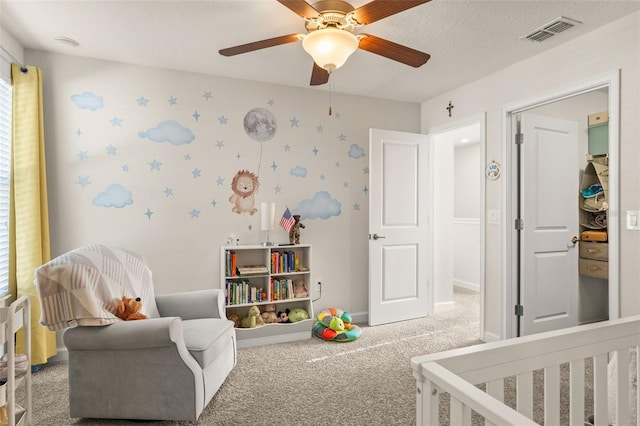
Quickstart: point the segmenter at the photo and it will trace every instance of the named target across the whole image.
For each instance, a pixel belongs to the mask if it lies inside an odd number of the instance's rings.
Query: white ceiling
[[[275,0],[138,0],[68,0],[0,0],[0,24],[26,48],[242,79],[309,88],[312,60],[297,42],[231,57],[218,55],[218,49],[282,35],[305,32],[303,19]],[[333,82],[313,89],[327,91],[332,84],[334,92],[413,102],[421,102],[575,38],[640,9],[640,0],[576,1],[508,0],[435,0],[376,22],[356,31],[369,33],[431,54],[431,58],[424,66],[416,69],[359,49],[345,64],[332,75]],[[521,36],[561,16],[583,23],[541,43],[519,40]],[[59,35],[78,40],[80,45],[74,48],[54,42]],[[356,8],[369,0],[355,0],[350,3]]]

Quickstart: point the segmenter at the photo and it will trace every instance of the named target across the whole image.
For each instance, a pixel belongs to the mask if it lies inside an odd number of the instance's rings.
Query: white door
[[[579,177],[577,123],[565,120],[528,114],[523,114],[520,119],[522,142],[520,146],[520,202],[521,207],[520,256],[521,262],[519,274],[521,315],[520,320],[520,336],[578,325],[578,247],[571,239],[578,234],[578,209]]]
[[[427,221],[429,193],[428,188],[428,137],[424,135],[371,129],[370,133],[369,208],[369,325],[377,325],[426,316],[430,311],[428,288],[429,242]]]

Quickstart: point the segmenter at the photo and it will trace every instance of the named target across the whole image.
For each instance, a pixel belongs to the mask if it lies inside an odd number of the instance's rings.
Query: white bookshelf
[[[312,287],[311,274],[311,246],[304,244],[280,246],[246,245],[225,245],[220,248],[220,288],[226,290],[225,307],[227,317],[230,312],[235,312],[241,317],[246,317],[250,307],[256,304],[262,313],[266,305],[275,304],[277,312],[295,308],[303,308],[309,315],[309,319],[293,323],[271,323],[252,328],[235,327],[238,347],[247,347],[307,339],[312,337],[312,328],[315,320],[312,306],[311,291]],[[292,292],[292,283],[301,279],[307,286],[307,297],[294,298]],[[264,271],[244,275],[237,273],[247,266],[265,266]],[[281,260],[276,267],[271,260],[276,257]],[[289,295],[281,289],[290,288]],[[235,266],[232,261],[232,256],[235,252]],[[297,263],[290,260],[297,258]]]

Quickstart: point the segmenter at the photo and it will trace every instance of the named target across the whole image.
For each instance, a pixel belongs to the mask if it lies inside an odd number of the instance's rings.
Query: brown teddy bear
[[[276,305],[274,304],[269,304],[264,306],[264,310],[261,314],[262,320],[263,318],[264,323],[268,324],[271,323],[276,323],[278,322],[278,318],[276,314]]]
[[[233,311],[229,311],[227,315],[227,319],[233,322],[235,328],[241,327],[241,318],[239,314],[237,312]]]
[[[126,321],[131,320],[136,320],[147,319],[146,315],[140,312],[140,310],[142,307],[141,299],[139,297],[134,299],[123,296],[121,301],[118,304],[116,312],[116,316]]]

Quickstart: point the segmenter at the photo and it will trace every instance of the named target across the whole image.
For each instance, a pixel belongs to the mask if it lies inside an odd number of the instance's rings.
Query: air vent
[[[560,17],[546,24],[519,38],[522,39],[526,39],[532,41],[541,42],[550,38],[555,35],[574,27],[575,26],[581,24],[581,22],[565,17]]]

